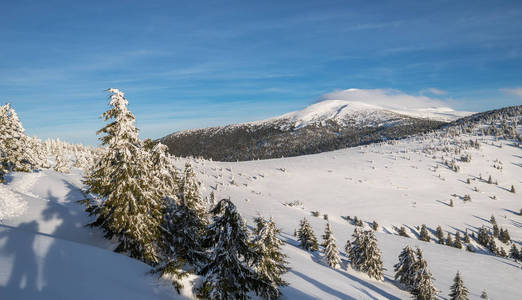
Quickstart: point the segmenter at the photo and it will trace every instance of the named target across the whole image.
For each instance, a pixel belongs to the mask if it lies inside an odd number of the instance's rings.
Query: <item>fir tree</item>
[[[412,295],[414,295],[416,299],[421,300],[430,300],[435,299],[435,297],[438,292],[433,285],[433,278],[431,273],[427,266],[427,262],[423,258],[422,252],[418,247],[416,252],[417,258],[412,268],[414,271],[414,281],[413,286],[411,291]]]
[[[509,257],[515,260],[520,260],[520,253],[515,244],[514,243],[510,249],[509,256]]]
[[[436,235],[438,239],[438,243],[440,244],[444,244],[444,237],[442,229],[440,225],[436,228]]]
[[[238,212],[234,204],[229,199],[223,199],[212,209],[213,221],[208,228],[208,234],[204,240],[209,249],[209,257],[206,263],[201,270],[201,274],[203,277],[203,284],[198,290],[200,296],[211,299],[248,299],[248,291],[253,291],[259,284],[258,276],[250,265],[256,255],[249,242],[249,236],[247,228],[243,219]]]
[[[488,295],[486,290],[484,289],[481,294],[480,298],[483,299],[489,299]]]
[[[490,220],[490,222],[492,225],[497,224],[496,221],[495,217],[493,216],[495,215],[491,215]]]
[[[454,279],[454,284],[451,286],[449,295],[451,300],[469,300],[468,296],[469,292],[467,288],[464,285],[461,276],[459,272],[458,271]]]
[[[173,170],[167,171],[162,176],[167,178],[162,188],[167,188],[176,185],[176,181],[179,181],[179,186],[175,189],[176,193],[167,191],[162,193],[168,200],[169,205],[166,208],[163,222],[162,231],[167,251],[172,247],[177,255],[198,269],[206,258],[203,254],[203,239],[208,222],[205,205],[200,194],[198,183],[190,165],[187,163],[182,179],[177,178]],[[172,181],[168,182],[169,173]],[[157,144],[155,148],[161,145]]]
[[[448,246],[453,246],[453,240],[449,232],[447,233],[446,244]]]
[[[69,162],[66,157],[64,157],[63,153],[58,153],[60,154],[56,155],[55,160],[54,170],[57,172],[63,173],[67,174],[70,173],[70,169]]]
[[[509,233],[507,229],[501,229],[501,231],[499,237],[499,238],[503,243],[507,244],[511,240],[510,237]]]
[[[406,232],[406,230],[404,226],[401,226],[398,232],[400,236],[406,237],[410,237],[409,236]]]
[[[286,260],[287,256],[283,253],[281,247],[285,244],[277,236],[281,232],[276,226],[272,218],[267,221],[262,218],[257,218],[256,223],[255,234],[253,242],[253,249],[255,253],[253,264],[253,268],[256,273],[258,278],[258,282],[255,287],[256,293],[266,299],[275,299],[280,297],[281,293],[278,287],[289,285],[280,277],[289,270]]]
[[[428,242],[430,241],[430,237],[428,232],[426,226],[423,224],[420,231],[420,235],[419,239],[423,241]]]
[[[495,223],[493,226],[493,236],[497,238],[499,237],[499,233],[500,234],[498,225]]]
[[[460,249],[462,248],[461,237],[460,239],[460,234],[458,231],[455,236],[455,240],[453,244],[453,247]]]
[[[410,246],[406,246],[402,251],[399,256],[399,262],[394,265],[395,276],[395,280],[397,280],[409,288],[413,287],[414,281],[414,271],[412,267],[416,261],[415,254],[413,250]]]
[[[355,239],[351,242],[351,246],[349,254],[349,258],[352,266],[355,270],[364,272],[370,277],[379,280],[383,280],[381,253],[377,246],[377,242],[374,235],[373,231],[370,230],[366,231],[362,231],[356,227],[352,236]]]
[[[487,245],[488,250],[490,250],[492,254],[498,255],[499,253],[498,249],[496,245],[495,240],[496,239],[492,238],[490,240],[489,238],[489,243]]]
[[[28,136],[26,136],[22,125],[15,110],[8,103],[0,107],[0,163],[2,164],[1,171],[4,174],[10,171],[29,172],[36,166],[35,155],[33,149],[33,144]]]
[[[470,237],[469,237],[467,229],[466,229],[465,233],[464,242],[466,243],[470,243]]]
[[[159,239],[159,228],[162,216],[162,202],[151,183],[150,171],[152,168],[148,153],[143,150],[142,144],[138,137],[138,131],[134,126],[135,119],[133,115],[127,108],[128,103],[123,93],[116,89],[109,89],[111,108],[102,115],[105,121],[113,120],[97,132],[105,135],[99,138],[106,149],[84,182],[88,187],[87,192],[94,197],[94,201],[89,199],[82,201],[86,206],[86,210],[92,215],[96,216],[96,220],[89,225],[99,227],[105,232],[105,237],[109,239],[116,237],[119,243],[114,251],[128,253],[132,257],[136,258],[153,265],[158,262],[157,243]]]
[[[324,235],[322,236],[323,240],[322,247],[323,245],[325,258],[326,259],[329,266],[335,269],[338,265],[339,266],[341,261],[339,256],[339,252],[337,248],[333,234],[329,223],[327,223],[327,224]]]
[[[379,230],[378,229],[378,223],[374,220],[372,223],[372,229],[375,231]]]
[[[306,218],[303,218],[300,223],[300,226],[297,233],[298,239],[302,248],[308,251],[317,251],[318,249],[318,243],[316,238],[313,232],[313,230]]]
[[[477,239],[479,244],[485,247],[488,245],[490,238],[488,231],[483,225],[479,230],[478,234],[477,235]]]
[[[512,193],[516,193],[514,185],[512,185],[510,191]]]

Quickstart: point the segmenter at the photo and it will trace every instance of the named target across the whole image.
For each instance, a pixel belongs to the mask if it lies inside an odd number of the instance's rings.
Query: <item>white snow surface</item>
[[[452,139],[427,136],[298,157],[233,163],[199,160],[191,161],[206,196],[213,191],[218,199],[230,197],[251,227],[253,218],[260,215],[273,218],[282,231],[281,237],[287,244],[282,248],[287,255],[291,269],[284,277],[291,285],[282,289],[284,299],[410,299],[410,294],[393,281],[393,267],[402,248],[408,245],[420,247],[434,276],[440,299],[448,299],[449,288],[457,271],[461,272],[465,285],[470,291],[470,299],[478,299],[484,288],[492,299],[522,299],[522,293],[518,285],[522,279],[521,263],[488,254],[474,242],[476,253],[436,244],[433,232],[438,224],[451,235],[458,231],[476,232],[483,225],[490,227],[489,217],[493,214],[501,228],[508,229],[513,241],[520,247],[522,239],[522,218],[518,213],[522,205],[522,151],[508,141],[496,141],[490,137],[461,136],[460,140],[478,139],[482,148],[465,150],[473,157],[470,163],[457,162],[462,169],[456,173],[443,166],[441,155],[450,160],[450,155],[437,151],[429,154],[422,151],[426,146],[451,145]],[[104,239],[100,231],[83,226],[92,220],[75,201],[83,198],[80,170],[73,168],[70,175],[48,170],[32,173],[16,173],[0,186],[0,211],[3,215],[0,225],[0,299],[173,299],[190,296],[191,280],[186,280],[183,295],[178,295],[170,285],[147,274],[150,268],[142,263],[111,251],[115,245]],[[383,257],[385,282],[373,280],[349,267],[344,249],[345,241],[351,238],[354,227],[344,218],[348,216],[362,218],[366,230],[374,219],[380,225],[376,235]],[[311,210],[327,214],[341,255],[342,268],[332,269],[324,262],[321,251],[310,253],[299,248],[293,233],[303,216],[308,218],[320,242],[326,223],[322,217],[312,217]],[[432,243],[418,241],[415,226],[426,224],[432,235]],[[398,237],[394,227],[405,226],[411,238]],[[498,185],[481,182],[479,176],[487,180],[490,174]],[[459,198],[469,193],[473,201],[465,203]],[[174,164],[181,169],[186,159],[175,159]],[[512,183],[518,189],[516,194],[508,192]],[[498,164],[502,162],[502,170],[491,167]],[[450,198],[454,203],[454,208],[448,205]],[[466,178],[471,178],[471,184],[466,184]],[[511,245],[503,245],[507,251]]]

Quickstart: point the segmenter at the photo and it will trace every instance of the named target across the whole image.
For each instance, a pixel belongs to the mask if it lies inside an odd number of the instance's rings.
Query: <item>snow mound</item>
[[[5,187],[0,185],[0,220],[15,217],[23,214],[26,209],[27,202],[22,199],[22,197]]]

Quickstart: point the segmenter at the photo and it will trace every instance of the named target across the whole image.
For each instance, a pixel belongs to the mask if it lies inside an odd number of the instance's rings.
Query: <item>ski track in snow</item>
[[[0,184],[0,221],[4,219],[18,216],[22,214],[25,210],[27,206],[27,202],[19,195],[12,191],[8,188]]]

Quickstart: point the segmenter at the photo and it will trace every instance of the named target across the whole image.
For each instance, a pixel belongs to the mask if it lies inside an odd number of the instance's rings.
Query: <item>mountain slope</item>
[[[302,110],[261,121],[177,132],[160,139],[160,141],[168,146],[171,153],[177,156],[193,156],[222,161],[251,160],[293,156],[317,153],[391,139],[396,139],[438,128],[445,123],[442,119],[446,120],[452,116],[449,109],[432,109],[431,118],[420,118],[419,115],[431,116],[430,114],[419,110],[406,112],[411,115],[398,113],[381,107],[362,103],[339,100],[327,100],[312,105]]]

